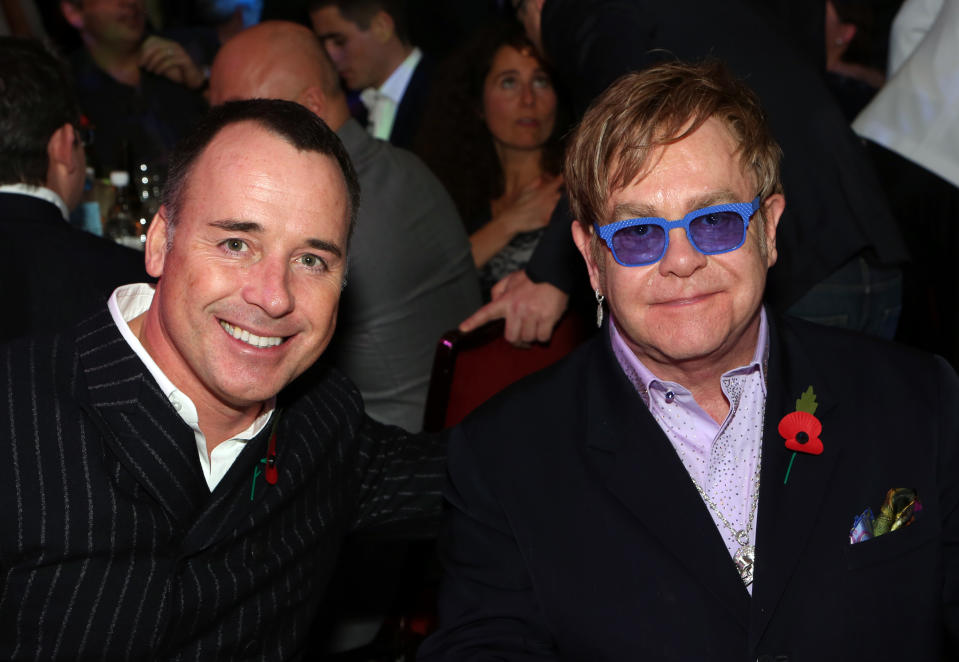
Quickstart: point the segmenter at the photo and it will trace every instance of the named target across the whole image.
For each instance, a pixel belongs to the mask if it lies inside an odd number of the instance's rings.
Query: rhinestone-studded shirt
[[[722,424],[717,424],[695,400],[689,390],[677,383],[658,379],[629,349],[612,319],[609,325],[612,347],[618,362],[674,448],[690,476],[695,479],[736,530],[746,529],[754,489],[759,489],[756,474],[761,452],[766,392],[765,361],[768,351],[768,328],[765,310],[762,310],[757,346],[750,363],[722,374],[722,388],[731,408]],[[732,557],[740,547],[733,534],[704,502]],[[749,544],[755,545],[757,513],[749,534]]]

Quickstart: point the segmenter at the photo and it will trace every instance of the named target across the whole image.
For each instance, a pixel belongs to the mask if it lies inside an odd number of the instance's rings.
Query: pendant
[[[753,581],[753,576],[755,557],[755,547],[751,545],[742,545],[737,551],[734,557],[734,561],[743,581],[746,586],[750,585]]]

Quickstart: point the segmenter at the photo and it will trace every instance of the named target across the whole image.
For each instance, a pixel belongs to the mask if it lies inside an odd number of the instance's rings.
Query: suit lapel
[[[183,523],[191,520],[197,508],[209,498],[209,492],[200,470],[193,432],[184,424],[139,359],[132,351],[119,333],[109,314],[105,311],[80,325],[77,340],[79,358],[87,393],[78,395],[85,410],[100,430],[105,443],[143,489],[177,521]]]
[[[604,331],[603,345],[595,345],[600,358],[590,363],[589,384],[587,455],[607,487],[641,522],[648,531],[710,594],[746,628],[748,622],[749,596],[707,509],[670,442],[655,421],[612,355],[607,336]]]
[[[783,324],[770,318],[770,352],[766,417],[764,434],[757,533],[757,561],[750,625],[750,650],[754,649],[769,622],[797,564],[803,553],[810,533],[819,517],[841,450],[839,435],[829,433],[840,430],[837,420],[838,403],[835,392],[823,376],[816,371],[814,357],[804,352],[797,339]],[[813,386],[819,404],[815,414],[823,424],[823,453],[817,456],[798,453],[789,472],[788,484],[784,482],[793,453],[786,449],[778,428],[779,421],[787,414],[795,411],[797,399],[809,386]]]

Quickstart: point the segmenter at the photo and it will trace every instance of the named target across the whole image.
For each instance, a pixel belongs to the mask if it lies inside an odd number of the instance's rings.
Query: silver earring
[[[601,328],[602,324],[604,315],[603,308],[603,302],[605,301],[605,297],[597,287],[594,291],[597,304],[596,319],[596,326]]]

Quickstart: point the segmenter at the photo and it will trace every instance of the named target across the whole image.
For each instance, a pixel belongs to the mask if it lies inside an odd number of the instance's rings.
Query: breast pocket
[[[902,557],[915,553],[925,546],[934,545],[939,536],[940,528],[939,521],[928,513],[924,513],[910,525],[869,540],[855,544],[851,544],[846,547],[846,561],[849,570],[854,570],[878,564],[891,563]]]
[[[942,579],[941,524],[932,512],[924,512],[922,517],[909,526],[864,542],[846,546],[845,555],[847,564],[845,580],[835,595],[842,606],[841,618],[845,625],[845,659],[864,660],[904,660],[937,659],[935,651],[942,636],[942,614],[941,607]],[[867,633],[883,633],[873,637]]]

